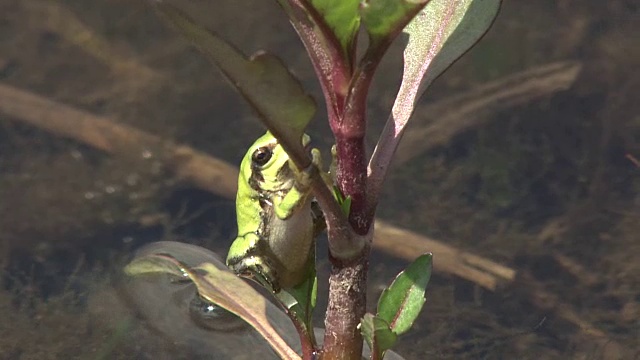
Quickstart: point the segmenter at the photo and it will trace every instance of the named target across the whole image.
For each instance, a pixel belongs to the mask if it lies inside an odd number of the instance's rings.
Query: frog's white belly
[[[311,202],[309,199],[301,208],[296,211],[290,218],[283,220],[272,214],[273,218],[271,219],[269,232],[267,240],[271,251],[278,264],[274,264],[276,267],[283,287],[296,283],[305,275],[304,268],[308,258],[309,250],[313,243],[313,220],[310,206]]]

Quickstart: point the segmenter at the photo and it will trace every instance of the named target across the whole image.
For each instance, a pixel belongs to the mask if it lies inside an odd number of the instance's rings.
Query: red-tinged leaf
[[[497,14],[501,0],[431,0],[404,30],[410,39],[404,51],[404,69],[402,82],[391,113],[369,164],[371,171],[369,178],[368,203],[370,207],[375,206],[390,163],[401,139],[407,122],[412,114],[416,103],[429,85],[466,51],[474,45],[489,28]]]

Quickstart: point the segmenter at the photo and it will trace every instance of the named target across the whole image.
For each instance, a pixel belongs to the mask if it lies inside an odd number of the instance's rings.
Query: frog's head
[[[289,190],[293,185],[295,180],[293,167],[295,166],[290,160],[289,156],[275,137],[270,132],[266,132],[263,136],[258,139],[249,149],[244,158],[241,165],[241,175],[250,186],[255,190],[261,192],[273,192]],[[308,147],[311,138],[305,133],[302,140],[303,146]]]

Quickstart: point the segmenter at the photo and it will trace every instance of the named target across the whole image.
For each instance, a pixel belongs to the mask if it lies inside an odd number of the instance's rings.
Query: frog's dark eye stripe
[[[252,159],[253,163],[258,165],[261,166],[265,165],[271,158],[273,154],[272,148],[268,147],[262,147],[257,149],[256,149],[252,155]]]

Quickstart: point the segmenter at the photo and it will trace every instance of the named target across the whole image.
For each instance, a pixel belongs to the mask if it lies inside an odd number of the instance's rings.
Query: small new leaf
[[[391,329],[388,322],[381,318],[372,314],[366,313],[360,323],[360,330],[372,353],[376,354],[378,359],[382,359],[384,352],[394,346],[397,340],[397,336]]]
[[[378,303],[377,316],[389,323],[391,329],[395,334],[399,335],[408,331],[418,316],[425,302],[425,293],[426,287],[430,279],[432,268],[432,254],[428,253],[420,256],[402,272],[398,275],[392,284],[382,292]]]
[[[342,210],[346,217],[349,217],[351,207],[351,203],[352,201],[351,196],[349,196],[345,197],[337,186],[333,186],[334,197],[335,197]]]

